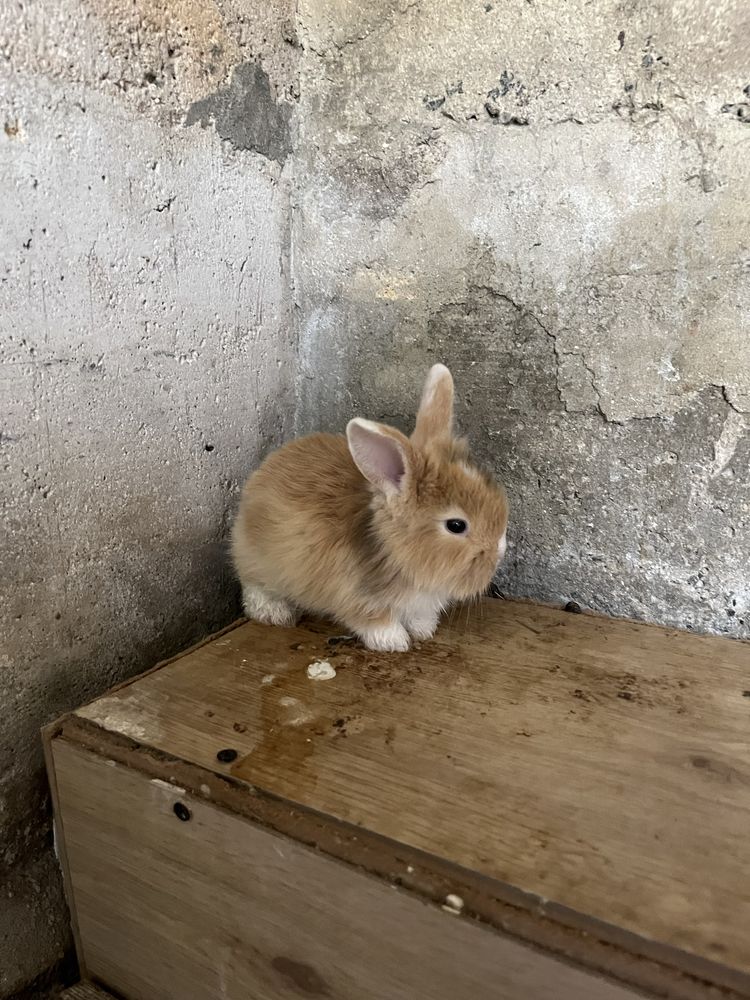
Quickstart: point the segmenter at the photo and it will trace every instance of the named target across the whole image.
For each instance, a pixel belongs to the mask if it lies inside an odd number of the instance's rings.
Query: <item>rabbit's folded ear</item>
[[[375,487],[388,497],[403,492],[411,476],[409,446],[407,439],[396,430],[390,427],[360,418],[355,418],[348,423],[346,431],[350,454],[363,476]]]
[[[451,374],[447,367],[441,364],[436,364],[431,368],[426,380],[416,420],[416,425],[411,440],[418,447],[422,447],[431,442],[451,440],[453,433],[453,410],[454,386]]]

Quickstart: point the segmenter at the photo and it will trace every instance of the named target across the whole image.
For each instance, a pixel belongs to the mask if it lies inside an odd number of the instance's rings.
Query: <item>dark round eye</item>
[[[458,535],[463,534],[466,532],[468,526],[466,520],[455,518],[446,520],[445,525],[450,533]]]

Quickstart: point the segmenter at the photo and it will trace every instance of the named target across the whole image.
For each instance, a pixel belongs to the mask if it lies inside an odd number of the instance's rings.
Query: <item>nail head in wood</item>
[[[185,804],[181,802],[176,802],[173,807],[173,810],[178,819],[183,822],[188,822],[191,818],[191,812]]]

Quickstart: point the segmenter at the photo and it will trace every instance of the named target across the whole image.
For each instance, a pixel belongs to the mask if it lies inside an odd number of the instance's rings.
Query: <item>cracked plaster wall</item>
[[[297,429],[340,428],[356,412],[408,426],[425,367],[438,358],[452,364],[460,387],[460,418],[481,456],[507,484],[513,503],[513,545],[501,585],[508,591],[557,601],[573,597],[604,611],[738,635],[748,635],[748,220],[749,13],[740,1],[596,4],[526,0],[462,2],[303,0],[250,5],[240,0],[0,0],[2,338],[3,468],[7,481],[2,540],[4,649],[0,672],[0,997],[53,963],[69,944],[52,854],[37,732],[39,725],[225,620],[234,610],[222,542],[239,483],[258,456],[292,432],[296,364]]]
[[[609,613],[739,636],[750,636],[750,436],[750,200],[750,65],[747,60],[750,9],[742,0],[597,3],[538,0],[351,3],[300,0],[301,96],[294,232],[300,349],[298,429],[341,428],[354,412],[409,426],[426,366],[439,359],[452,366],[458,383],[460,420],[478,455],[506,482],[512,502],[512,546],[500,583],[503,591],[557,602],[572,599]]]
[[[235,592],[223,543],[241,482],[257,458],[292,432],[295,344],[290,312],[289,259],[290,118],[297,86],[292,3],[99,0],[0,0],[0,370],[2,470],[0,714],[0,997],[9,996],[56,963],[71,945],[51,841],[38,727],[229,620],[236,613]]]

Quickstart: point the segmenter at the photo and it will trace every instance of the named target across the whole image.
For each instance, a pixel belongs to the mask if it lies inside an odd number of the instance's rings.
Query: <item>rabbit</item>
[[[335,619],[372,651],[407,651],[412,640],[428,640],[436,631],[441,611],[452,602],[476,597],[486,589],[505,551],[508,504],[504,490],[470,462],[467,443],[453,436],[453,378],[445,365],[435,364],[428,374],[411,439],[390,426],[355,417],[348,423],[345,435],[317,433],[292,441],[268,456],[246,483],[232,531],[232,558],[241,584],[245,614],[252,620],[279,625],[293,625],[302,610]]]

